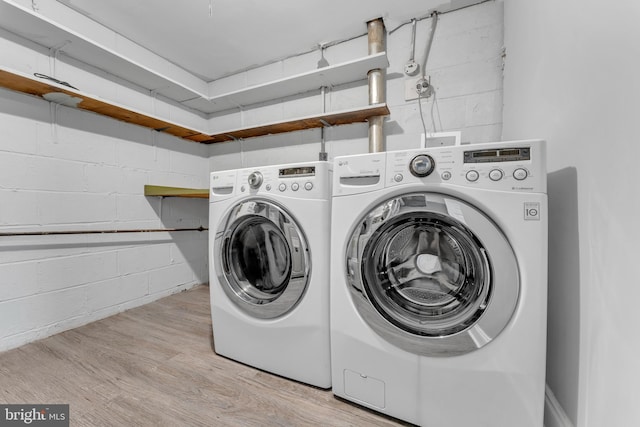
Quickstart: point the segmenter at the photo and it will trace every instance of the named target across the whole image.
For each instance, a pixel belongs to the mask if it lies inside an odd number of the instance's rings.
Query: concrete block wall
[[[463,143],[474,143],[500,140],[502,131],[503,5],[502,1],[491,1],[440,15],[426,68],[436,95],[421,101],[427,132],[460,131]],[[386,98],[392,114],[384,121],[387,151],[419,147],[423,129],[417,100],[405,101],[405,83],[404,66],[411,56],[411,24],[387,29],[386,49],[390,64],[386,72]],[[211,145],[210,170],[219,170],[273,164],[317,160],[322,138],[318,129],[274,135]],[[327,89],[324,100],[319,91],[255,106],[239,111],[219,113],[210,121],[213,128],[225,129],[319,113],[323,111],[335,111],[368,105],[368,92],[366,76],[361,81]],[[245,72],[216,82],[216,86],[238,89],[244,85],[263,83],[290,75],[315,69],[321,53],[317,51]],[[330,161],[335,156],[368,152],[368,124],[352,124],[325,129],[324,134]],[[335,64],[367,55],[366,25],[362,22],[363,36],[326,48],[324,55],[329,64]],[[418,20],[416,31],[415,59],[418,64],[422,61],[431,26],[431,19]]]
[[[145,184],[206,188],[208,184],[208,147],[77,109],[52,104],[36,97],[0,89],[0,232],[24,231],[188,228],[208,225],[208,200],[198,199],[145,197],[142,190]],[[102,318],[208,281],[207,232],[190,232],[6,237],[0,237],[0,351]],[[28,54],[21,61],[29,62]]]

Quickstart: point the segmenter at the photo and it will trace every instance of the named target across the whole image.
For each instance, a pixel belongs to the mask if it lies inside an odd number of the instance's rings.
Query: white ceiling
[[[158,0],[57,0],[205,80],[210,81],[288,57],[318,49],[319,45],[325,45],[366,34],[366,22],[379,17],[383,18],[388,31],[414,18],[421,18],[436,10],[442,12],[476,3],[483,0],[192,0],[180,1]]]

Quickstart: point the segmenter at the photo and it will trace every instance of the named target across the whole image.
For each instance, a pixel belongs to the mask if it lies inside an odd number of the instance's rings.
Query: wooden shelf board
[[[375,116],[385,116],[390,114],[389,110],[386,104],[375,104],[363,108],[327,113],[268,124],[247,128],[236,129],[217,133],[210,136],[209,141],[202,141],[205,143],[213,143],[251,138],[261,136],[296,131],[313,128],[318,128],[326,126],[334,126],[367,121],[368,118]]]
[[[9,89],[41,97],[53,102],[58,102],[127,122],[170,134],[188,140],[207,144],[295,131],[326,126],[334,126],[366,121],[371,116],[385,116],[390,114],[387,104],[377,104],[354,109],[326,113],[245,128],[234,129],[210,135],[196,130],[191,129],[101,100],[60,84],[30,76],[21,73],[0,69],[0,86]],[[51,95],[59,96],[58,100],[52,101]]]
[[[173,187],[149,185],[144,185],[144,195],[147,196],[174,197],[199,198],[209,198],[209,189],[195,189],[189,188]]]
[[[61,94],[68,95],[69,99],[78,98],[77,108],[90,111],[126,122],[143,126],[163,132],[185,139],[197,142],[209,141],[210,137],[205,134],[176,124],[127,109],[92,97],[70,88],[33,77],[34,78],[0,69],[0,86],[9,89],[41,97],[50,94]]]

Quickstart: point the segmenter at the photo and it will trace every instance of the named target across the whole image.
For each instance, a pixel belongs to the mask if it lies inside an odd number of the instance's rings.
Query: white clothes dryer
[[[397,418],[429,427],[542,427],[545,383],[547,268],[547,214],[545,141],[530,140],[432,148],[337,157],[334,161],[332,232],[331,324],[333,394]]]
[[[257,368],[318,387],[327,388],[331,387],[329,321],[329,258],[331,183],[331,164],[326,162],[309,163],[259,167],[211,173],[210,188],[210,289],[214,344],[216,353]]]

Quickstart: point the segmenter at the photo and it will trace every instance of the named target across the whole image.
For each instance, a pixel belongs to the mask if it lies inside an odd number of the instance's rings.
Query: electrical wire
[[[410,20],[402,22],[393,28],[388,31],[388,36],[406,25],[411,24],[414,19],[418,21],[422,21],[422,20],[430,18],[432,12],[430,9],[426,14],[421,16],[417,18],[413,18]],[[461,10],[478,5],[483,3],[495,1],[496,0],[482,0],[475,3],[465,5],[442,11],[438,11],[438,15],[443,15]]]
[[[434,37],[438,21],[438,12],[436,11],[431,14],[432,21],[431,24],[431,33],[429,39],[425,48],[424,58],[423,59],[421,71],[422,73],[422,77],[425,78],[426,72],[426,66],[427,62],[430,52]]]
[[[436,123],[434,115],[434,108],[437,112],[439,125],[439,127],[442,132],[443,128],[441,118],[438,106],[437,97],[435,90],[433,90],[432,93],[433,99],[431,109],[431,117],[432,125],[434,132],[438,132],[438,126],[437,128]]]
[[[423,129],[425,142],[428,134],[427,129],[427,127],[424,119],[424,115],[422,109],[422,104],[423,94],[419,92],[418,97],[418,104],[420,117]]]
[[[426,73],[426,66],[431,48],[435,33],[437,25],[438,17],[438,12],[434,11],[431,15],[432,19],[431,28],[431,33],[425,49],[424,57],[422,62],[421,71],[422,79],[425,79]],[[424,133],[425,142],[428,134],[423,112],[422,109],[422,100],[424,93],[419,91],[417,100],[419,109],[420,117]],[[427,92],[427,98],[432,95],[434,96],[434,104],[435,102],[435,92],[431,86]],[[433,103],[431,112],[432,122],[435,132],[435,122],[433,118]]]
[[[413,62],[415,58],[415,49],[416,29],[417,20],[413,18],[411,22],[412,26],[411,47],[410,62]]]
[[[438,131],[438,127],[436,124],[436,118],[434,114],[434,109],[437,114],[439,127],[442,132],[443,127],[439,110],[437,100],[437,96],[435,91],[431,87],[431,92],[432,102],[430,111],[431,123],[432,129],[434,133]],[[419,94],[418,103],[419,110],[420,114],[420,118],[425,136],[425,144],[427,137],[428,133],[426,124],[422,108],[422,99],[428,99]]]
[[[73,89],[78,90],[80,89],[78,89],[67,82],[63,81],[60,80],[50,76],[40,73],[34,73],[33,75],[38,78],[40,78],[52,81],[58,84],[66,86]]]

